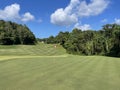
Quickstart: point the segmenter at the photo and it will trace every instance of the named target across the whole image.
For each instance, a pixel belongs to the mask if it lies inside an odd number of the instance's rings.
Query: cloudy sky
[[[100,30],[104,24],[111,23],[115,23],[120,24],[120,14],[119,10],[120,8],[119,3],[120,5],[120,0],[0,0],[0,18],[1,20],[12,21],[23,24],[26,24],[32,31],[36,36],[41,38],[48,37],[51,35],[55,35],[60,31],[70,31],[74,28],[78,28],[84,30],[90,29],[95,30]]]

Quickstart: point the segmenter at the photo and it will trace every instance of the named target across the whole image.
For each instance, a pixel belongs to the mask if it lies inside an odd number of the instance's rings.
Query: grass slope
[[[56,49],[54,46],[55,46],[55,45],[39,43],[40,44],[34,45],[20,45],[6,46],[2,46],[1,44],[0,49],[0,56],[5,56],[9,55],[7,56],[12,55],[13,57],[13,55],[17,56],[26,55],[30,55],[34,56],[32,55],[46,56],[57,55],[61,55],[66,54],[65,50],[61,47],[63,46],[57,45]]]
[[[52,45],[38,44],[41,46],[12,46],[6,47],[8,46],[0,46],[6,48],[1,48],[2,52],[0,58],[0,90],[120,90],[120,60],[119,58],[115,58],[99,56],[77,56],[67,55],[64,50],[60,46],[56,49],[54,49]],[[9,51],[5,54],[9,56],[3,56],[7,50]],[[37,52],[37,48],[40,48],[39,50]],[[35,52],[34,56],[32,56],[32,52],[33,54]],[[42,52],[46,50],[49,50],[45,52]],[[17,53],[16,49],[17,50],[19,51]],[[44,47],[45,48],[41,48],[41,47]],[[34,49],[31,48],[34,47]],[[26,52],[23,51],[26,50]],[[47,56],[44,55],[46,54]]]

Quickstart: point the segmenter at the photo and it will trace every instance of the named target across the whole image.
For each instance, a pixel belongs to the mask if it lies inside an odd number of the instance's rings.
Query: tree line
[[[48,44],[53,44],[58,43],[62,45],[66,50],[67,52],[71,54],[88,55],[104,55],[111,56],[120,57],[120,25],[114,24],[107,24],[103,26],[102,30],[97,31],[93,30],[82,31],[82,30],[76,28],[71,31],[73,32],[59,32],[59,34],[58,35],[54,37],[55,36],[50,36],[49,38],[39,39],[39,41],[43,41]]]
[[[0,45],[7,45],[22,44],[27,44],[25,45],[31,44],[35,44],[36,43],[36,39],[34,35],[26,25],[23,25],[19,24],[9,21],[0,20]]]

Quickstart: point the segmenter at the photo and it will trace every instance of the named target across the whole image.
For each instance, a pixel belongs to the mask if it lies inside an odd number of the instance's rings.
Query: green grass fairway
[[[34,45],[20,45],[6,46],[0,46],[0,56],[9,56],[7,55],[11,56],[9,55],[14,56],[12,55],[19,56],[23,55],[21,56],[25,55],[23,56],[28,55],[30,56],[30,55],[34,56],[32,55],[36,56],[37,55],[42,56],[61,55],[66,54],[65,50],[61,47],[63,46],[57,45],[56,49],[54,46],[55,46],[55,45],[39,43],[40,44]]]
[[[66,54],[64,49],[60,46],[56,47],[55,49],[52,45],[38,44],[40,45],[32,46],[0,46],[0,90],[120,90],[120,58],[116,58],[100,56],[75,56]]]

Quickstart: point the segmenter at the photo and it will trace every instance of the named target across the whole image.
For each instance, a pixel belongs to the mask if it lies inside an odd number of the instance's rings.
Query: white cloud
[[[51,23],[58,25],[67,25],[65,26],[70,25],[76,23],[79,21],[79,18],[91,16],[98,15],[102,13],[107,7],[109,5],[109,1],[107,0],[90,0],[90,4],[89,2],[88,5],[86,1],[78,0],[71,0],[70,4],[65,8],[61,8],[56,10],[52,15],[51,13]]]
[[[22,16],[21,16],[19,12],[20,12],[20,5],[16,3],[14,4],[10,4],[12,5],[7,6],[2,10],[1,8],[0,11],[0,19],[6,20],[17,21],[30,21],[34,19],[34,16],[28,12],[26,13]]]
[[[11,19],[16,19],[20,18],[19,13],[20,9],[20,5],[15,3],[16,4],[9,5],[11,6],[7,6],[3,9],[5,10],[0,10],[0,19],[6,19],[4,20]]]
[[[21,21],[25,22],[34,20],[34,16],[32,15],[28,12],[24,14],[21,20]]]
[[[120,25],[120,19],[115,18],[115,23]]]
[[[68,14],[61,8],[62,9],[57,9],[59,10],[55,11],[56,12],[51,15],[51,21],[53,24],[65,26],[71,25],[72,23],[76,23],[78,20],[76,16],[74,14],[70,15]]]
[[[76,23],[74,27],[75,28],[76,28],[80,29],[84,31],[87,30],[91,30],[91,26],[88,24],[81,25],[80,23]]]
[[[98,15],[102,13],[107,7],[109,3],[109,1],[105,0],[91,0],[91,1],[88,5],[86,1],[82,1],[78,7],[78,14],[80,17],[91,16]]]

